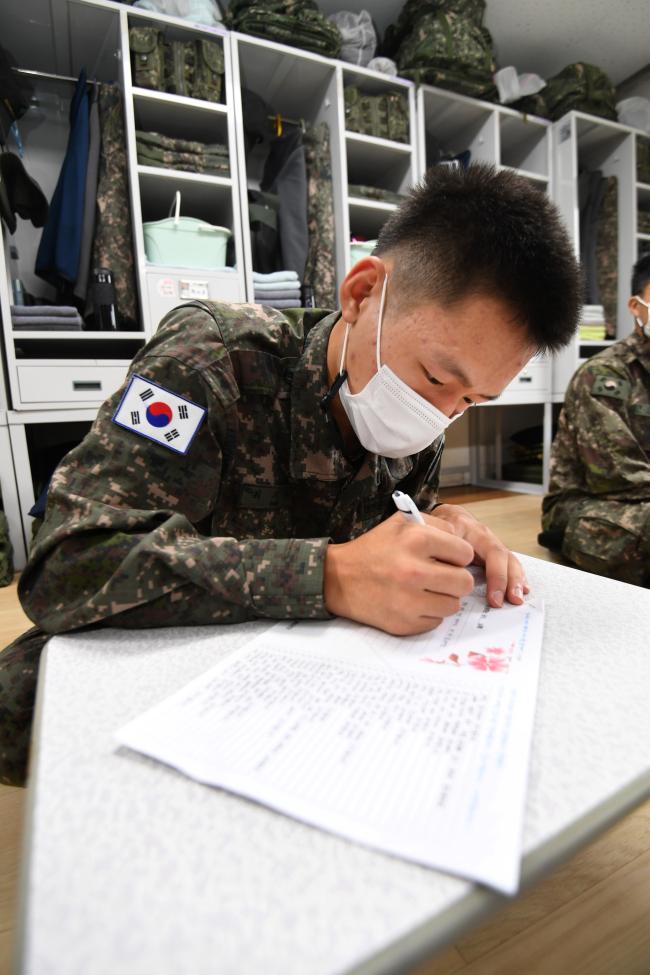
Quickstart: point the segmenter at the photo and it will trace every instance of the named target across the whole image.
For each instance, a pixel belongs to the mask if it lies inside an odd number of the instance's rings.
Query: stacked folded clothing
[[[82,318],[76,308],[71,306],[38,305],[28,306],[11,306],[12,329],[19,330],[57,331],[81,330],[83,326]]]
[[[230,171],[227,147],[219,143],[207,144],[201,142],[169,137],[159,133],[136,130],[136,146],[138,162],[143,165],[212,175],[229,176]]]
[[[285,270],[265,274],[253,271],[254,292],[255,302],[268,305],[277,309],[296,308],[301,306],[301,299],[300,282],[296,271]]]

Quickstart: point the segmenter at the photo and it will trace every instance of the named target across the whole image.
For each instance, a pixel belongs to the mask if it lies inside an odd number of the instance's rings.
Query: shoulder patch
[[[177,453],[186,454],[206,414],[206,409],[179,395],[137,374],[133,375],[111,420],[116,424]]]
[[[622,400],[627,400],[630,394],[631,386],[629,381],[612,376],[597,376],[591,389],[591,394]]]

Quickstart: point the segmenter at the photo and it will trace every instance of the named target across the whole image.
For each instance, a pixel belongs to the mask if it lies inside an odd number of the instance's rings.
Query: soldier
[[[552,449],[549,492],[543,503],[541,543],[561,551],[566,558],[582,569],[645,587],[650,584],[650,256],[646,254],[634,267],[632,277],[632,296],[627,303],[635,323],[632,334],[591,358],[574,375],[566,393],[558,431]]]
[[[0,776],[21,779],[36,664],[45,636],[90,626],[138,627],[239,622],[258,617],[272,619],[345,617],[400,635],[432,630],[472,588],[471,562],[485,565],[490,606],[521,602],[528,587],[520,563],[495,536],[460,507],[435,503],[445,427],[473,404],[495,399],[535,351],[555,349],[570,340],[578,316],[579,274],[569,241],[552,204],[523,178],[479,164],[467,170],[435,167],[383,228],[374,254],[355,263],[340,287],[340,311],[301,310],[281,312],[262,306],[194,302],[172,311],[133,362],[124,386],[105,403],[86,439],[66,456],[52,478],[44,522],[18,589],[24,609],[39,628],[0,655],[0,691],[8,705],[0,722]],[[412,525],[394,511],[391,495],[396,488],[411,494],[428,524]]]

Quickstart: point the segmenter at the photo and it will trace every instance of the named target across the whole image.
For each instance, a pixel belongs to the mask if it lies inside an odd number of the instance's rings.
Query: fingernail
[[[492,598],[494,602],[495,602],[497,606],[502,606],[504,599],[504,593],[501,591],[494,591],[492,594]]]
[[[522,586],[518,585],[516,586],[515,586],[513,591],[514,595],[520,598],[523,598],[523,591]]]

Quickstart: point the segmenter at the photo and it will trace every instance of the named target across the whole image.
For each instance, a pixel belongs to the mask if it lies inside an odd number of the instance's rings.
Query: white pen
[[[397,508],[404,516],[409,521],[420,524],[425,525],[426,523],[421,513],[415,504],[412,498],[407,494],[400,491],[395,491],[392,495],[393,500]]]

